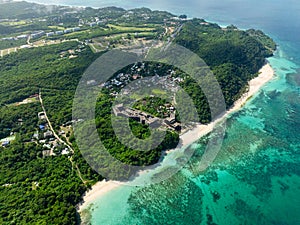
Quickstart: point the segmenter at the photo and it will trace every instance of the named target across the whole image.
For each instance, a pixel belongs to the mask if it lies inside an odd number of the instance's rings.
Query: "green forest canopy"
[[[28,142],[38,126],[37,112],[42,111],[39,102],[15,107],[11,104],[21,101],[42,89],[45,106],[49,117],[56,130],[64,123],[72,119],[72,100],[78,83],[85,69],[97,58],[103,53],[93,54],[89,47],[85,46],[83,51],[75,58],[61,57],[59,53],[79,48],[79,42],[66,42],[61,44],[37,48],[25,49],[4,57],[0,59],[0,138],[8,137],[12,131],[16,134],[16,140],[9,146],[5,148],[0,147],[0,224],[76,224],[76,204],[81,201],[81,197],[88,187],[102,178],[93,171],[85,161],[76,146],[75,139],[71,137],[75,151],[74,160],[79,166],[83,176],[88,182],[87,186],[83,184],[76,174],[74,169],[66,156],[60,156],[44,158],[41,156],[42,146]],[[245,31],[240,31],[230,27],[224,30],[215,24],[202,25],[203,20],[194,19],[185,23],[175,42],[188,48],[203,58],[213,71],[223,91],[227,107],[231,106],[247,88],[248,81],[257,75],[258,71],[265,62],[265,58],[271,56],[276,46],[272,40],[261,32],[253,30]],[[157,162],[163,149],[174,147],[178,141],[178,134],[170,132],[167,139],[159,148],[144,154],[124,147],[117,141],[110,126],[111,96],[107,93],[98,98],[96,123],[100,136],[106,137],[106,144],[113,155],[124,162],[134,165],[148,165]],[[201,122],[206,123],[210,121],[210,113],[205,96],[191,78],[187,78],[181,85],[192,96],[201,118]],[[146,138],[149,133],[147,127],[132,121],[131,126],[134,133],[141,138]],[[155,16],[162,18],[169,14],[154,12],[152,22],[158,21]],[[21,17],[29,16],[18,6],[16,13]],[[118,9],[114,15],[118,18],[125,11]],[[86,14],[91,14],[95,13],[93,9],[87,9]],[[132,11],[138,15],[147,9]],[[161,66],[161,73],[170,68]],[[17,123],[21,117],[23,124]]]

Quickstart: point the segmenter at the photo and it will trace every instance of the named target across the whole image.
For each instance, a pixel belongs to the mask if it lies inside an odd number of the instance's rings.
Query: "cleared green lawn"
[[[6,22],[2,22],[0,23],[1,25],[12,26],[18,26],[27,24],[28,22],[24,20],[22,20],[18,21],[8,22],[4,21]]]
[[[154,31],[155,29],[156,28],[146,27],[135,27],[123,26],[119,26],[110,24],[108,25],[111,29],[112,28],[122,31],[126,31],[130,32],[141,31],[139,32],[146,31]]]
[[[165,95],[168,93],[164,91],[159,89],[153,89],[152,92],[153,94],[158,95]]]
[[[56,30],[63,30],[66,28],[59,26],[48,26],[48,28]]]

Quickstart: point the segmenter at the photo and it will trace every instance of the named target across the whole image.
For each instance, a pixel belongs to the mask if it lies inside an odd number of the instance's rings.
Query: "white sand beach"
[[[224,119],[230,114],[240,109],[247,101],[251,97],[258,92],[260,88],[272,79],[274,75],[274,71],[270,65],[271,64],[265,64],[260,71],[259,76],[253,79],[249,82],[249,91],[243,95],[240,99],[236,101],[233,107],[214,121],[206,125],[198,125],[194,128],[186,132],[180,136],[181,142],[183,147],[191,144],[198,140],[198,139],[212,131],[215,125],[220,122]],[[122,185],[120,182],[108,181],[101,181],[94,185],[91,190],[88,191],[83,198],[83,203],[79,207],[79,212],[86,208],[98,198],[104,195],[108,192]]]
[[[122,184],[114,181],[108,181],[104,180],[100,182],[99,182],[92,186],[92,187],[93,188],[86,192],[83,198],[83,202],[79,205],[79,209],[78,211],[80,212],[92,203],[99,197],[116,188],[120,186]]]
[[[270,64],[268,63],[261,68],[259,72],[259,76],[253,79],[249,82],[249,88],[248,92],[244,94],[241,98],[237,100],[231,108],[225,113],[210,123],[206,125],[202,125],[198,124],[194,128],[189,130],[180,136],[182,146],[186,146],[191,144],[196,141],[203,136],[207,134],[212,131],[216,124],[222,121],[223,120],[230,114],[241,109],[244,104],[255,94],[259,91],[262,86],[263,86],[273,78],[275,73]]]

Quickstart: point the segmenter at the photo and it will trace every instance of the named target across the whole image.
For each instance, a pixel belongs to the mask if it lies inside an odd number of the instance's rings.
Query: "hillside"
[[[215,74],[224,94],[227,108],[246,91],[248,81],[255,77],[276,46],[272,40],[261,32],[253,30],[241,31],[233,27],[223,28],[199,19],[188,20],[177,17],[167,12],[153,11],[145,8],[128,11],[113,7],[103,9],[55,7],[50,12],[47,7],[24,2],[17,3],[3,3],[0,8],[0,107],[0,137],[1,141],[0,156],[0,224],[75,224],[78,220],[76,206],[81,200],[82,195],[91,185],[104,178],[91,169],[79,151],[73,133],[72,108],[74,94],[80,78],[89,65],[105,52],[117,48],[132,47],[134,43],[168,40],[176,29],[183,27],[173,42],[186,47],[202,57]],[[175,129],[168,130],[167,137],[161,145],[151,151],[143,152],[130,149],[117,140],[111,125],[111,105],[114,98],[112,93],[120,91],[119,87],[113,86],[104,90],[97,102],[96,126],[100,137],[105,138],[105,144],[112,155],[121,161],[131,165],[152,165],[160,159],[162,151],[177,145],[180,132]],[[173,70],[175,75],[170,78],[180,80],[179,84],[192,98],[196,106],[202,123],[210,123],[211,117],[207,101],[201,90],[191,78],[178,69],[161,64],[145,63],[145,65],[136,65],[136,71],[132,70],[133,64],[117,72],[111,80],[115,79],[120,73],[127,74],[129,79],[133,80],[133,76],[151,76],[155,73],[162,77]],[[149,136],[149,129],[147,125],[131,121],[131,128],[137,137],[144,139]],[[171,104],[153,97],[153,101],[141,108],[147,113],[147,108],[162,107],[166,110],[172,108]],[[126,179],[137,171],[129,171],[120,175],[117,169],[110,172]],[[148,110],[155,115],[160,115],[155,111]]]

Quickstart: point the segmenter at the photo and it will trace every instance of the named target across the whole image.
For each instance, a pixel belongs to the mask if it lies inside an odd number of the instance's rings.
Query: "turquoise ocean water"
[[[137,0],[122,1],[94,0],[85,1],[73,0],[69,1],[39,0],[35,2],[74,5],[87,5],[96,7],[109,6],[113,5],[128,8],[145,6],[154,9],[166,10],[179,14],[186,14],[190,17],[198,17],[217,22],[223,25],[234,24],[242,28],[257,28],[263,30],[275,39],[279,47],[274,57],[268,59],[276,73],[276,77],[268,84],[238,112],[230,116],[227,122],[226,136],[221,150],[217,158],[207,171],[201,173],[197,171],[197,164],[204,150],[204,144],[200,141],[190,146],[196,150],[191,162],[173,177],[161,183],[142,188],[123,186],[112,191],[95,201],[91,209],[91,221],[93,225],[116,225],[137,224],[141,225],[176,224],[188,225],[199,224],[226,224],[230,225],[241,224],[289,224],[293,225],[300,224],[300,75],[299,71],[300,59],[300,3],[296,0],[259,1],[229,0],[222,1],[186,0],[145,1]]]

